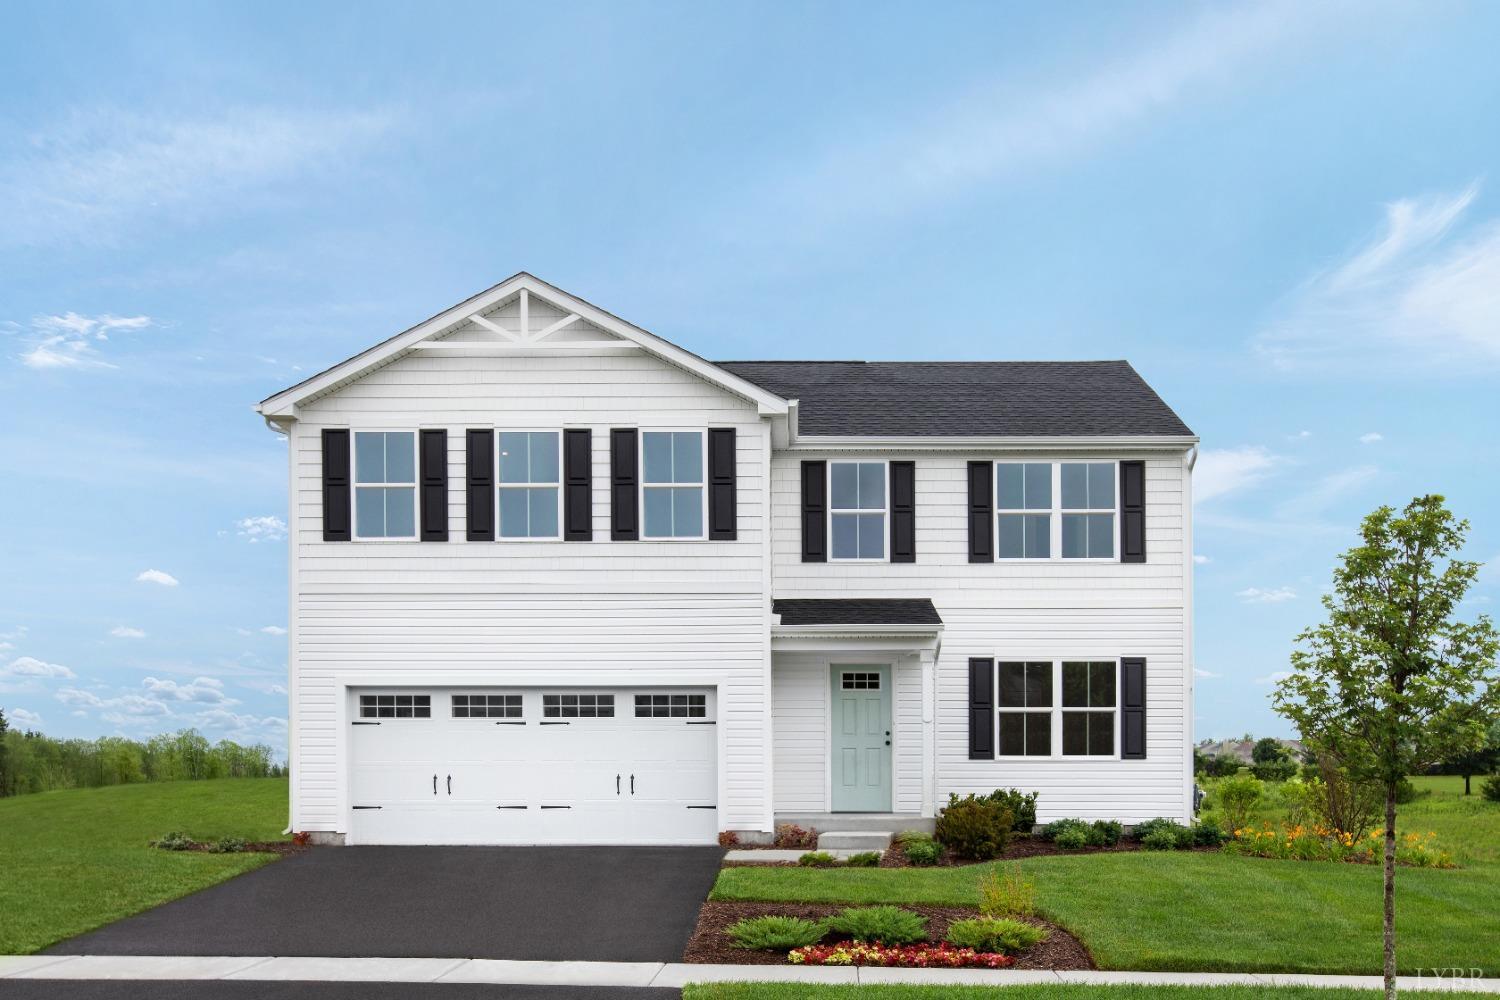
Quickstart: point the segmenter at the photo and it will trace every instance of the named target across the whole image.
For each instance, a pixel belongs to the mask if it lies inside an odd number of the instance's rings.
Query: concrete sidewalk
[[[1055,983],[1171,985],[1235,985],[1382,988],[1381,977],[1283,974],[919,969],[742,965],[703,965],[648,962],[556,962],[439,958],[190,957],[112,955],[0,956],[0,979],[97,980],[148,980],[453,983],[583,987],[588,986],[679,988],[688,983],[750,981],[863,984],[888,983],[951,985],[1014,985]],[[1403,976],[1399,980],[1400,988],[1500,994],[1500,980]]]

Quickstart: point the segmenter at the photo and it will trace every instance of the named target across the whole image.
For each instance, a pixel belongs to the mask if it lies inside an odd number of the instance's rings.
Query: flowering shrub
[[[782,849],[810,849],[815,847],[817,842],[817,834],[815,829],[805,829],[793,824],[778,824],[775,829],[774,847]]]
[[[1223,850],[1228,853],[1285,860],[1324,861],[1369,864],[1383,856],[1383,831],[1374,831],[1362,838],[1320,826],[1292,825],[1275,828],[1266,822],[1261,829],[1240,828],[1234,831],[1233,839],[1224,844]],[[1451,868],[1455,866],[1451,854],[1437,846],[1435,832],[1424,835],[1410,832],[1397,840],[1396,859],[1399,864],[1417,867]]]
[[[925,968],[1003,968],[1012,965],[1014,960],[1005,954],[978,952],[971,948],[958,948],[946,943],[893,946],[856,942],[846,942],[826,945],[817,944],[792,950],[788,956],[789,963],[802,965],[875,966]]]
[[[292,834],[292,840],[294,844],[299,847],[304,847],[310,845],[311,835],[309,831],[298,831]]]
[[[739,845],[739,838],[737,832],[730,830],[725,830],[718,833],[718,845],[725,848],[731,848]]]

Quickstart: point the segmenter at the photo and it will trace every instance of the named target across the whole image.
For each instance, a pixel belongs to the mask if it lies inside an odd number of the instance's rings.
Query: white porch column
[[[922,763],[922,790],[921,815],[925,817],[936,816],[936,737],[935,714],[936,686],[936,651],[932,649],[921,649],[917,654],[921,667],[923,758]]]

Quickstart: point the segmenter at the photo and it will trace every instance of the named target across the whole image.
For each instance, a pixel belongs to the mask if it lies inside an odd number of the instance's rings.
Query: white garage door
[[[713,692],[695,689],[439,689],[375,689],[352,691],[350,738],[351,766],[349,843],[356,844],[706,844],[715,842],[718,829]]]

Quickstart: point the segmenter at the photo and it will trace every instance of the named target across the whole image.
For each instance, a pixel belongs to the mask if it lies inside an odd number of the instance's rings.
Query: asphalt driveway
[[[437,957],[542,960],[673,962],[679,960],[721,862],[721,848],[621,848],[350,847],[313,849],[49,948],[56,954],[224,956]]]

